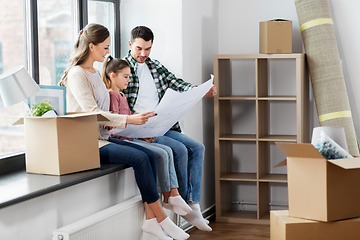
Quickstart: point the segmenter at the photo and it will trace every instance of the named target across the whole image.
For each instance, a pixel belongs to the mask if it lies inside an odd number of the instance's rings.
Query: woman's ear
[[[92,43],[90,43],[89,46],[89,50],[92,51],[93,51],[94,44]]]

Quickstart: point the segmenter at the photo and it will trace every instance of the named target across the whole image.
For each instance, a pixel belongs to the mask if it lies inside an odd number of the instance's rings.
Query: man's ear
[[[128,42],[129,47],[131,48],[132,47],[132,43],[130,39]]]

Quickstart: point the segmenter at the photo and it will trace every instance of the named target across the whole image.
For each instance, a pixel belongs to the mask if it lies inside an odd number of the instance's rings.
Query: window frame
[[[37,0],[23,0],[23,4],[25,27],[25,35],[24,39],[25,43],[25,65],[30,74],[38,85],[40,80],[39,59],[39,45],[38,22],[38,13]],[[72,36],[77,36],[79,32],[88,22],[88,1],[92,0],[72,0],[72,13],[73,17],[72,22],[74,31]],[[119,58],[121,53],[120,28],[120,0],[96,0],[94,1],[106,2],[110,2],[114,4],[114,38],[115,42],[114,46],[115,57]],[[7,154],[0,156],[0,161],[6,160],[23,155],[25,151],[25,148],[24,150]]]

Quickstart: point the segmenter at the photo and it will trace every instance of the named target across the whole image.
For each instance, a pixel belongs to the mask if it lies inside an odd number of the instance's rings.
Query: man
[[[128,54],[125,58],[129,63],[131,70],[130,81],[127,88],[123,91],[127,98],[130,108],[132,112],[145,112],[154,109],[164,95],[166,89],[170,88],[176,91],[183,92],[195,87],[196,86],[177,78],[158,61],[149,58],[154,38],[152,31],[148,28],[144,26],[137,26],[131,32],[131,39],[129,43],[130,50]],[[201,230],[208,231],[212,230],[208,225],[208,221],[203,219],[200,208],[202,170],[205,148],[203,144],[192,139],[181,133],[180,125],[177,122],[165,135],[155,139],[155,142],[171,147],[173,151],[175,167],[179,184],[179,192],[183,199],[188,202],[193,211],[184,217],[187,221]],[[205,96],[209,97],[216,95],[216,89],[214,85]],[[164,207],[169,208],[170,206],[165,204]]]

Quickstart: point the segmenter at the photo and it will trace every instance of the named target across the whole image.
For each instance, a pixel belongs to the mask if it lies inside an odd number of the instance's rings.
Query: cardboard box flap
[[[306,158],[323,159],[325,159],[324,158],[320,152],[311,144],[299,143],[292,143],[276,142],[276,145],[285,153],[287,157]]]
[[[358,158],[352,158],[338,159],[328,160],[328,162],[332,162],[331,163],[340,167],[344,169],[356,169],[360,168],[360,157],[356,157]]]
[[[91,112],[89,113],[70,113],[66,115],[58,116],[56,117],[59,118],[73,118],[87,116],[96,115],[97,117],[97,121],[109,121],[109,119],[104,116],[101,112]],[[19,125],[24,124],[24,119],[27,118],[41,118],[45,119],[46,118],[48,119],[52,118],[56,118],[54,117],[43,117],[25,116],[19,116],[12,125]]]
[[[287,166],[287,159],[286,159],[282,161],[273,167]]]
[[[60,116],[58,117],[71,118],[80,117],[84,116],[97,115],[97,121],[109,121],[109,119],[105,117],[102,113],[103,112],[84,112],[82,113],[69,113],[66,115]]]

